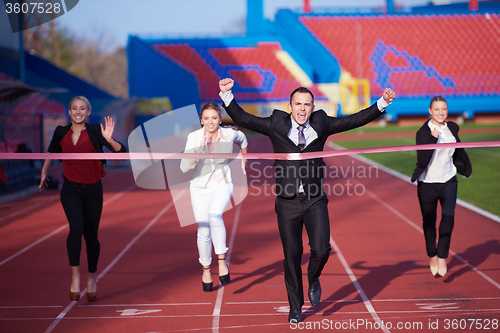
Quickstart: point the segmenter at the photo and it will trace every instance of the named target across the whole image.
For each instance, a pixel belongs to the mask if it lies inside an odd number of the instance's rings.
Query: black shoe
[[[316,306],[320,303],[321,293],[321,286],[319,280],[319,278],[317,281],[310,284],[308,291],[309,300],[310,300],[312,306]]]
[[[206,283],[202,281],[203,291],[207,292],[211,292],[213,287],[213,282]],[[204,270],[210,270],[210,267],[205,268],[204,266],[203,269]]]
[[[229,273],[229,269],[227,274],[223,276],[219,276],[219,279],[222,285],[226,285],[230,283],[231,282]],[[225,258],[221,259],[217,259],[220,260],[225,260]],[[227,268],[227,263],[226,266]]]
[[[208,283],[202,282],[203,287],[203,291],[207,292],[211,292],[213,288],[213,282]]]
[[[295,309],[290,309],[289,315],[288,318],[289,323],[297,323],[302,321],[301,314],[301,310],[299,309],[293,310]]]

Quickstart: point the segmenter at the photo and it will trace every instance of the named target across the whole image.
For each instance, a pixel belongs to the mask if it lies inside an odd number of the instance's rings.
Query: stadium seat
[[[424,95],[423,97],[441,94],[452,96],[463,94],[500,94],[500,42],[500,20],[497,14],[472,14],[451,15],[409,15],[387,16],[380,15],[356,16],[332,16],[326,17],[311,15],[300,17],[301,22],[326,45],[327,49],[339,60],[341,67],[355,76],[361,76],[370,80],[372,96],[377,96],[383,88],[382,83],[400,87],[400,96],[412,97]],[[359,61],[362,69],[357,68]]]
[[[200,92],[200,99],[203,101],[219,99],[219,89],[215,82],[224,77],[233,77],[235,81],[234,94],[241,102],[277,101],[288,100],[290,92],[301,85],[276,56],[276,52],[282,50],[281,44],[277,42],[261,42],[257,46],[241,47],[229,47],[225,48],[205,46],[197,47],[187,44],[155,44],[154,48],[193,72],[199,82]],[[323,95],[313,86],[312,90],[318,100],[324,99]]]

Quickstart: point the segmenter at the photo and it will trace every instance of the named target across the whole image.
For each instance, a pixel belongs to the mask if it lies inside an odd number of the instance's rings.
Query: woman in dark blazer
[[[463,148],[448,148],[432,150],[418,150],[416,168],[411,179],[412,183],[418,179],[418,197],[423,218],[423,228],[426,244],[427,254],[430,258],[430,269],[432,274],[443,276],[447,273],[446,259],[449,252],[452,231],[454,226],[454,217],[457,198],[457,172],[467,177],[471,176],[472,168],[468,156]],[[446,100],[441,96],[435,96],[431,101],[429,111],[431,118],[416,133],[416,144],[423,144],[448,143],[460,142],[458,135],[459,127],[455,122],[446,122],[448,114],[448,106]],[[442,209],[442,216],[439,228],[439,238],[436,247],[436,215],[438,200]]]
[[[72,281],[70,289],[70,299],[78,301],[80,297],[80,275],[79,270],[82,234],[85,239],[88,259],[87,296],[89,301],[96,301],[96,272],[100,249],[100,245],[97,235],[103,204],[103,192],[100,178],[106,175],[103,168],[104,160],[63,160],[64,171],[63,175],[64,181],[61,191],[61,202],[69,223],[69,233],[67,239],[67,248],[70,265],[72,269]],[[49,153],[102,153],[105,145],[111,152],[125,152],[125,146],[112,138],[114,123],[110,117],[105,117],[105,127],[99,124],[88,124],[86,121],[91,112],[91,106],[88,100],[82,96],[77,96],[70,101],[69,108],[69,114],[71,118],[71,124],[57,127],[48,149]],[[40,189],[46,186],[47,174],[52,159],[46,159],[42,169],[41,176]]]

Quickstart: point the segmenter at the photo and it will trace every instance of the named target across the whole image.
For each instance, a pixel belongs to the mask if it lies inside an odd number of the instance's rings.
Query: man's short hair
[[[314,98],[313,94],[308,88],[304,87],[298,87],[291,93],[290,98],[290,104],[292,104],[292,99],[295,93],[309,93],[311,96],[314,104]]]

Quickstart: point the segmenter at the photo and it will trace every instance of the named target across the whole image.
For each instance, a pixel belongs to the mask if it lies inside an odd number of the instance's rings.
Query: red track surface
[[[384,332],[452,332],[453,324],[466,325],[462,332],[498,331],[500,316],[500,225],[458,205],[447,276],[435,279],[430,273],[420,226],[421,220],[415,187],[380,170],[370,178],[360,178],[358,172],[369,166],[350,157],[327,159],[330,171],[356,167],[353,179],[350,168],[347,176],[327,180],[330,202],[332,253],[321,277],[323,293],[320,305],[312,309],[306,301],[301,327],[287,324],[288,304],[283,280],[282,253],[274,210],[274,196],[255,195],[271,187],[264,187],[258,171],[271,162],[257,161],[248,172],[248,180],[253,182],[245,202],[224,214],[230,250],[228,254],[232,283],[223,288],[218,287],[216,263],[212,268],[215,290],[205,294],[201,287],[201,268],[197,260],[195,225],[181,228],[169,192],[144,190],[135,187],[130,169],[110,170],[103,180],[105,205],[100,228],[101,251],[97,302],[89,303],[84,296],[78,303],[69,301],[70,272],[65,246],[67,223],[56,191],[48,190],[25,199],[0,206],[0,332],[261,332],[302,331],[379,332],[377,318],[393,326]],[[307,291],[307,262],[309,250],[305,236],[303,266],[305,286]],[[252,137],[262,151],[269,151],[268,140]],[[85,251],[82,251],[82,291],[84,286],[86,263]],[[489,330],[477,329],[479,324],[486,325],[489,320]],[[355,184],[359,195],[352,195]],[[398,323],[408,328],[397,329]],[[439,329],[428,328],[431,323]],[[42,239],[57,230],[52,236]]]

